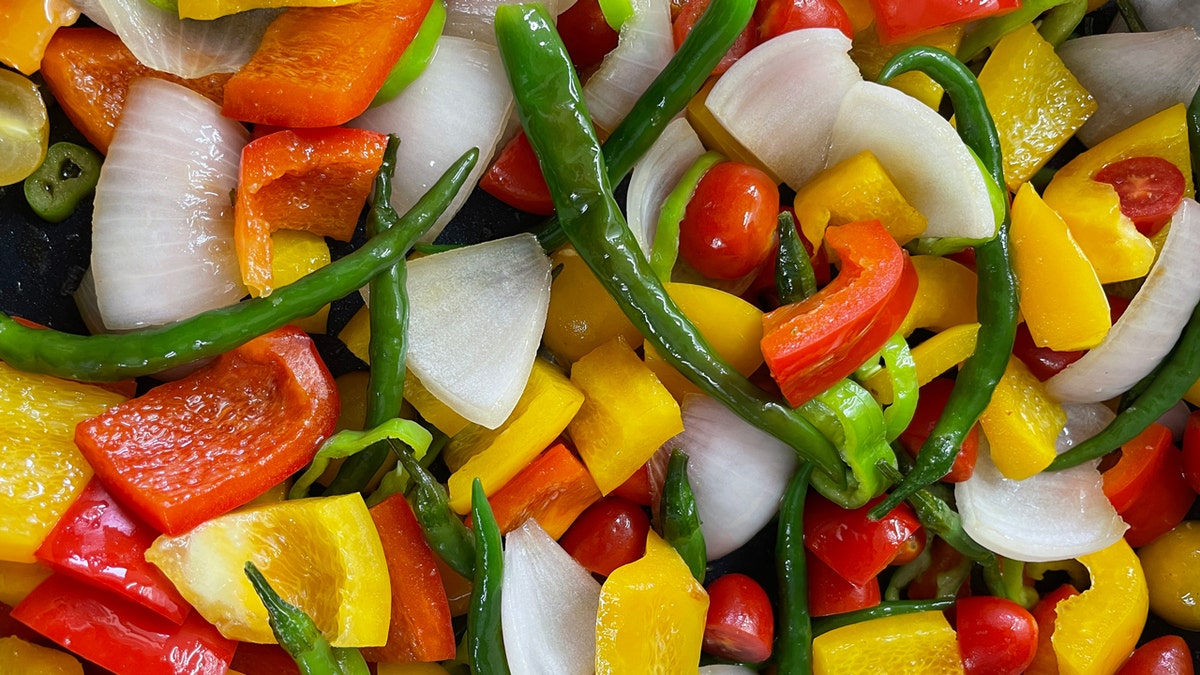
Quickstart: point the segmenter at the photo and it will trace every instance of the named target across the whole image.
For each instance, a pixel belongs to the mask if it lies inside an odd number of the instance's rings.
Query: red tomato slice
[[[1094,181],[1111,184],[1118,194],[1121,212],[1132,220],[1139,231],[1148,236],[1152,236],[1166,224],[1180,204],[1186,189],[1185,178],[1179,168],[1166,159],[1154,156],[1143,156],[1122,160],[1106,165],[1094,177]]]
[[[1194,666],[1191,651],[1187,643],[1182,637],[1175,635],[1166,635],[1150,641],[1137,648],[1116,675],[1194,675]]]
[[[770,600],[762,586],[745,574],[733,573],[720,577],[708,585],[709,605],[707,613],[703,641],[703,651],[718,658],[734,661],[752,663],[764,661],[771,656],[774,633],[774,617]]]
[[[755,13],[759,40],[763,42],[788,32],[808,28],[828,27],[838,29],[849,38],[853,38],[854,34],[853,28],[847,13],[840,3],[835,0],[768,0],[757,4]]]
[[[559,16],[556,26],[566,48],[577,71],[582,73],[601,62],[606,54],[617,46],[619,35],[608,23],[603,14],[598,0],[578,0]]]
[[[847,580],[815,556],[807,556],[807,569],[809,612],[814,617],[829,616],[874,607],[880,604],[882,596],[878,578],[873,576],[867,583],[859,585]]]
[[[650,525],[649,519],[642,507],[628,500],[618,497],[609,496],[601,499],[586,509],[560,539],[560,544],[574,559],[591,572],[607,577],[618,567],[641,558],[645,552],[645,544]]]
[[[901,445],[914,459],[932,431],[945,408],[954,385],[954,381],[948,378],[936,378],[920,388],[916,411],[910,424],[898,438]],[[970,478],[973,472],[978,452],[979,434],[978,425],[974,425],[965,438],[949,473],[941,479],[951,483],[960,482]]]
[[[679,253],[684,260],[702,274],[713,279],[738,279],[752,272],[769,257],[775,240],[775,232],[780,209],[778,187],[765,173],[755,167],[735,162],[721,162],[711,167],[700,180],[686,208],[684,217],[680,223]]]
[[[1007,599],[991,596],[974,596],[957,600],[954,609],[956,634],[962,655],[964,669],[967,675],[1017,675],[1025,671],[1034,658],[1038,645],[1038,624],[1031,613],[1019,605]]]

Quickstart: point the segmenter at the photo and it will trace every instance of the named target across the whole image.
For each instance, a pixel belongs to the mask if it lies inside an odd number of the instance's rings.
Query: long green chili
[[[413,480],[414,486],[412,501],[414,513],[432,550],[452,569],[465,578],[470,578],[474,575],[476,554],[474,537],[450,507],[446,490],[410,452],[389,439],[388,444],[396,455],[400,464]]]
[[[996,555],[976,542],[963,529],[960,516],[944,501],[925,488],[920,488],[906,498],[922,525],[928,532],[941,538],[952,547],[968,558],[986,565],[994,563]],[[891,480],[900,480],[900,474],[898,470],[886,464],[880,466],[881,471]]]
[[[502,637],[501,616],[501,588],[503,572],[503,555],[500,531],[479,478],[475,478],[472,487],[472,517],[476,553],[466,635],[471,671],[475,675],[507,675],[509,671]]]
[[[81,381],[111,381],[147,375],[202,358],[219,355],[290,322],[312,314],[331,301],[353,292],[402,258],[419,236],[435,222],[462,186],[478,158],[478,149],[472,149],[459,158],[395,226],[346,256],[262,298],[257,298],[209,311],[169,325],[136,330],[126,333],[83,336],[26,327],[0,312],[0,358],[17,369]]]
[[[812,623],[812,632],[815,637],[839,628],[874,619],[930,611],[944,611],[954,606],[955,598],[940,598],[929,600],[907,600],[887,601],[873,607],[815,619]]]
[[[1148,29],[1130,0],[1116,0],[1116,5],[1130,32],[1146,32]]]
[[[801,465],[788,484],[780,504],[776,546],[776,565],[779,582],[779,633],[775,647],[775,659],[779,675],[806,675],[812,671],[812,648],[813,628],[808,606],[807,564],[803,536],[804,506],[813,465],[806,463]]]
[[[788,211],[783,211],[779,214],[777,223],[778,249],[775,271],[776,286],[780,304],[789,304],[806,299],[817,293],[817,284],[811,260],[801,241],[792,214]]]
[[[674,448],[671,453],[666,473],[661,501],[661,514],[664,538],[676,551],[688,566],[694,578],[703,584],[707,561],[705,538],[700,528],[700,519],[687,474],[688,454]]]
[[[1200,88],[1198,88],[1187,109],[1187,125],[1194,184],[1200,184]]]

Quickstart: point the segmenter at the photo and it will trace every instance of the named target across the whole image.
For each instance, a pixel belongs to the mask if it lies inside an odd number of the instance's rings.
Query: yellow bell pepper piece
[[[29,75],[39,70],[46,47],[58,28],[75,23],[81,13],[67,0],[5,0],[0,6],[0,62]]]
[[[1197,380],[1188,390],[1183,397],[1187,402],[1200,407],[1200,380]]]
[[[572,367],[571,381],[584,392],[585,401],[568,427],[570,437],[603,494],[611,492],[643,465],[663,443],[683,430],[680,407],[670,393],[627,344],[617,339],[599,346]]]
[[[813,640],[813,675],[864,675],[880,673],[921,675],[934,673],[945,675],[964,673],[956,633],[939,610],[874,619],[839,628],[820,635]]]
[[[748,376],[762,365],[763,359],[760,344],[762,337],[762,312],[749,303],[734,295],[706,286],[668,282],[665,287],[672,299],[677,303],[684,315],[691,319],[715,351],[729,362],[740,373]],[[645,345],[645,363],[678,402],[688,393],[701,393],[700,389],[670,365],[650,344]]]
[[[644,557],[613,570],[601,588],[596,627],[596,675],[624,675],[630,673],[654,673],[658,675],[694,675],[699,661],[709,600],[705,589],[694,579],[687,566],[674,549],[651,530],[648,535]]]
[[[476,477],[480,479],[486,493],[491,494],[508,482],[559,436],[584,403],[584,393],[563,375],[557,367],[541,359],[535,359],[526,387],[509,418],[495,430],[472,423],[451,438],[444,452],[444,459],[453,472],[448,482],[451,507],[461,515],[470,511],[472,482]]]
[[[25,675],[84,675],[82,665],[74,656],[59,650],[34,644],[16,637],[0,637],[0,673],[21,673]]]
[[[916,368],[918,386],[923,386],[942,374],[966,360],[975,350],[979,323],[969,323],[947,329],[935,335],[910,350]],[[891,404],[894,396],[892,385],[887,369],[883,368],[867,378],[863,385],[881,405]]]
[[[1061,405],[1048,394],[1043,383],[1034,376],[1020,359],[1010,356],[1006,369],[979,421],[991,447],[992,460],[1007,479],[1020,480],[1033,476],[1051,463],[1056,456],[1056,440],[1066,423],[1066,414]]]
[[[1186,196],[1193,196],[1185,107],[1179,103],[1109,138],[1075,158],[1058,171],[1046,188],[1043,197],[1045,203],[1062,216],[1072,235],[1092,264],[1102,284],[1145,276],[1157,254],[1151,242],[1139,232],[1129,218],[1120,213],[1118,196],[1112,186],[1093,181],[1092,177],[1105,166],[1113,162],[1137,156],[1158,156],[1174,163],[1185,176]]]
[[[566,246],[551,254],[552,265],[560,269],[553,280],[542,343],[556,356],[568,363],[573,363],[599,345],[619,336],[635,347],[641,344],[642,337],[594,275],[585,262],[572,247]]]
[[[925,231],[927,219],[907,201],[896,187],[884,167],[870,151],[864,151],[820,172],[797,193],[794,203],[795,211],[805,238],[815,246],[821,244],[826,227],[861,221],[878,219],[898,243],[904,244]]]
[[[330,251],[323,237],[301,230],[279,230],[271,235],[273,284],[276,288],[293,282],[313,271],[329,264],[331,260]],[[291,322],[308,333],[325,334],[329,310],[329,305],[325,305],[313,315]],[[258,296],[256,290],[251,286],[251,295]]]
[[[918,45],[940,48],[952,54],[957,52],[963,36],[963,25],[954,25],[932,31],[910,41],[881,45],[877,31],[873,28],[858,29],[857,25],[850,54],[865,78],[873,81],[877,79],[887,61],[904,49]],[[940,85],[923,73],[913,71],[902,74],[890,80],[887,84],[919,100],[935,110],[939,108],[944,91]]]
[[[771,177],[776,184],[784,182],[759,160],[756,155],[747,149],[728,132],[708,109],[705,102],[718,78],[712,76],[689,102],[686,108],[686,117],[705,147],[719,153],[730,160],[756,167]]]
[[[978,277],[974,271],[956,261],[938,256],[919,255],[910,257],[918,276],[918,289],[914,301],[898,331],[906,338],[919,328],[939,332],[958,325],[977,322],[977,295]]]
[[[215,19],[224,16],[254,9],[265,8],[292,7],[333,7],[352,4],[360,0],[178,0],[178,14],[180,18],[207,20]]]
[[[1099,552],[1079,557],[1079,561],[1086,565],[1091,578],[1091,587],[1079,595],[1065,599],[1056,606],[1057,615],[1051,640],[1061,675],[1111,675],[1118,670],[1135,647],[1145,625],[1149,604],[1148,588],[1140,560],[1123,538]]]
[[[1013,202],[1010,235],[1013,268],[1018,282],[1020,309],[1036,345],[1059,351],[1090,350],[1102,341],[1112,324],[1107,296],[1092,266],[1074,240],[1061,217],[1046,205],[1031,185],[1027,183],[1021,186]]]
[[[1072,136],[1096,110],[1097,104],[1058,57],[1052,45],[1044,40],[1033,25],[1029,24],[1003,37],[996,45],[979,75],[979,84],[996,124],[1003,154],[1005,183],[1011,192],[1030,179]]]
[[[25,563],[0,561],[0,602],[10,606],[15,606],[39,584],[51,575],[51,570],[37,562]]]

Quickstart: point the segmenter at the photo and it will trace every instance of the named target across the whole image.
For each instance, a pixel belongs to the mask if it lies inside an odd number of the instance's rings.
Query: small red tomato
[[[559,541],[563,549],[585,568],[594,573],[607,576],[618,567],[641,558],[645,551],[645,545],[650,525],[649,519],[642,507],[631,501],[619,497],[609,496],[601,499],[590,506],[579,516]]]
[[[607,23],[598,0],[578,0],[559,16],[556,25],[558,31],[577,71],[582,72],[601,62],[606,54],[616,47],[618,42],[618,33]]]
[[[774,633],[774,617],[770,600],[763,588],[750,577],[739,573],[731,573],[720,577],[708,585],[709,602],[703,639],[703,648],[705,652],[718,658],[741,662],[754,663],[764,661],[771,656]]]
[[[1200,411],[1194,411],[1189,417],[1185,428],[1182,446],[1184,475],[1192,490],[1200,494]]]
[[[757,5],[755,13],[759,39],[764,42],[785,33],[806,28],[837,28],[849,38],[853,38],[853,28],[846,12],[840,3],[835,0],[768,0]]]
[[[650,482],[648,465],[644,464],[638,469],[632,475],[610,493],[611,496],[622,497],[642,506],[652,506],[652,491]]]
[[[713,279],[738,279],[752,272],[770,255],[780,207],[778,186],[765,173],[754,167],[735,162],[721,162],[710,168],[700,180],[686,208],[684,217],[680,224],[679,251],[684,260],[703,275]]]
[[[936,378],[919,389],[917,408],[911,421],[898,438],[901,445],[914,459],[932,431],[945,408],[954,385],[954,381],[948,378]],[[979,435],[978,425],[974,425],[963,440],[958,454],[948,474],[941,479],[950,483],[960,482],[970,478],[973,473],[978,453]]]
[[[910,506],[902,503],[877,522],[867,517],[871,507],[882,501],[882,497],[871,500],[861,508],[848,510],[815,493],[809,495],[806,501],[804,516],[804,542],[807,550],[820,559],[849,581],[857,585],[865,585],[889,564],[903,545],[921,526]]]
[[[698,20],[708,7],[710,0],[687,0],[674,20],[672,26],[673,40],[677,51]],[[755,36],[752,24],[746,27],[739,35],[713,71],[713,75],[723,74],[731,65],[748,52],[755,46]]]
[[[1038,644],[1038,625],[1030,612],[1012,601],[992,596],[974,596],[957,600],[954,608],[955,626],[965,672],[969,675],[1017,675],[1025,670],[1033,660]]]
[[[880,604],[881,600],[881,591],[877,576],[873,577],[864,584],[858,585],[847,580],[815,556],[807,556],[807,571],[809,610],[811,615],[815,617],[827,616],[870,608]]]
[[[1148,236],[1152,236],[1168,222],[1184,196],[1186,185],[1186,180],[1179,168],[1169,161],[1158,156],[1143,156],[1130,158],[1107,164],[1094,177],[1095,181],[1112,185],[1116,191],[1119,199],[1121,212],[1132,220],[1139,231]]]
[[[927,536],[924,528],[919,529],[903,543],[896,553],[890,564],[896,566],[904,565],[909,563],[916,559],[924,551],[927,544]]]
[[[1194,667],[1191,651],[1187,643],[1182,637],[1175,635],[1165,635],[1150,641],[1137,648],[1115,675],[1194,675]]]

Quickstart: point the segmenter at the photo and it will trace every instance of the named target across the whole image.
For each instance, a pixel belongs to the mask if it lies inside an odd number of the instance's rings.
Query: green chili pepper
[[[69,142],[58,142],[49,147],[43,163],[24,182],[24,194],[29,205],[40,218],[51,223],[58,223],[68,218],[75,210],[79,202],[93,191],[98,181],[102,159],[101,155],[95,151]]]
[[[801,406],[798,411],[836,446],[856,476],[860,477],[849,494],[842,495],[850,503],[863,504],[882,493],[890,482],[879,469],[880,464],[895,465],[896,455],[885,438],[885,423],[883,411],[869,392],[851,380],[843,379]],[[814,473],[811,480],[814,487],[823,493],[833,490],[832,486],[822,488],[827,479],[822,473]]]
[[[896,334],[891,337],[881,350],[880,354],[860,367],[854,374],[855,381],[862,382],[881,370],[885,370],[891,382],[893,397],[892,403],[883,410],[885,430],[885,440],[890,443],[900,436],[911,422],[916,410],[919,388],[916,367],[907,343],[902,335]],[[882,358],[883,366],[878,365]]]
[[[699,583],[704,582],[707,560],[706,544],[700,526],[700,521],[687,473],[688,455],[675,448],[671,453],[666,473],[661,501],[661,513],[664,539],[677,551]]]
[[[509,671],[502,637],[501,616],[501,590],[503,571],[503,553],[499,528],[479,478],[475,478],[472,487],[472,516],[475,550],[473,585],[471,593],[466,636],[472,674],[480,675],[507,675]]]
[[[1002,200],[996,237],[975,247],[978,277],[977,314],[980,325],[975,351],[962,366],[944,411],[918,455],[916,466],[870,514],[872,518],[880,518],[918,488],[932,483],[949,472],[965,437],[987,405],[1007,365],[1015,338],[1017,319],[1016,283],[1010,260],[1008,232],[1009,220],[1007,200]],[[906,71],[920,70],[943,86],[953,103],[958,134],[987,170],[985,175],[999,185],[1004,185],[1002,158],[998,134],[975,77],[962,63],[943,50],[927,47],[916,47],[901,52],[886,65],[879,78],[882,83]]]
[[[995,558],[994,554],[974,541],[963,529],[960,516],[943,500],[934,495],[930,490],[922,488],[915,491],[906,498],[912,507],[923,527],[931,533],[941,538],[969,559],[986,564],[994,562]],[[898,469],[886,464],[881,464],[880,469],[890,480],[899,481],[902,477]]]
[[[1080,25],[1087,12],[1087,0],[1068,0],[1046,12],[1038,29],[1043,38],[1049,43],[1056,48],[1066,42]]]
[[[811,260],[798,234],[792,214],[788,211],[782,211],[778,217],[777,231],[779,244],[775,270],[776,286],[780,304],[789,304],[807,299],[817,292],[817,284]]]
[[[360,652],[353,648],[333,648],[319,630],[313,621],[304,611],[282,599],[252,562],[246,561],[244,571],[268,612],[269,624],[278,642],[294,660],[303,675],[367,675],[370,671]]]
[[[447,11],[443,0],[435,0],[431,5],[416,34],[389,73],[388,77],[371,102],[372,107],[391,101],[420,76],[431,61],[436,50],[437,41],[443,31],[447,16]]]
[[[604,145],[604,157],[608,180],[613,184],[619,183],[657,138],[668,123],[681,111],[698,91],[737,38],[749,23],[755,7],[755,0],[712,0],[667,65],[635,103],[630,112],[610,135]],[[567,238],[556,215],[536,234],[545,250],[552,251],[565,243]]]
[[[1200,89],[1199,87],[1187,109],[1187,123],[1190,151],[1193,170],[1193,184],[1200,184]]]
[[[687,206],[704,174],[714,165],[725,158],[719,153],[711,151],[702,154],[684,174],[676,186],[668,195],[662,204],[649,260],[651,268],[659,279],[664,282],[669,282],[678,256],[680,224],[684,218]]]
[[[1046,40],[1056,46],[1066,40],[1086,13],[1086,0],[1025,0],[1018,9],[996,17],[985,19],[963,39],[957,51],[957,58],[964,62],[970,61],[1008,34],[1028,24],[1046,12],[1039,31]]]
[[[1140,17],[1130,0],[1116,0],[1117,7],[1122,17],[1125,21],[1131,33],[1132,32],[1146,32],[1148,29]]]
[[[876,606],[815,619],[812,624],[813,638],[836,629],[874,619],[930,611],[944,611],[954,606],[955,598],[943,598],[930,600],[901,600],[884,602]]]
[[[806,555],[803,539],[803,526],[804,506],[813,465],[804,462],[791,479],[780,503],[776,548],[776,563],[779,586],[780,633],[775,645],[775,658],[778,675],[806,675],[812,671],[812,648],[813,628],[809,612]]]
[[[984,579],[990,593],[995,596],[1008,599],[1027,609],[1032,609],[1038,602],[1039,596],[1036,590],[1026,583],[1026,577],[1024,573],[1025,563],[995,555],[995,560],[984,566]]]
[[[423,457],[432,440],[432,434],[415,421],[393,418],[378,426],[363,431],[343,430],[326,439],[317,451],[305,472],[295,481],[288,494],[288,499],[299,499],[309,496],[309,488],[324,473],[332,459],[351,457],[371,447],[381,444],[386,448],[385,440],[393,439],[406,444],[417,458]]]
[[[412,500],[414,513],[430,546],[449,567],[465,578],[471,578],[474,574],[476,555],[474,537],[451,508],[446,490],[410,452],[390,439],[386,441],[396,455],[400,464],[414,482]]]
[[[111,381],[151,374],[202,358],[219,355],[290,322],[312,314],[331,301],[353,292],[402,258],[419,236],[424,233],[447,207],[465,181],[478,156],[478,149],[472,149],[455,162],[394,228],[368,241],[363,247],[267,296],[208,311],[172,324],[123,333],[80,336],[49,330],[29,329],[0,312],[0,358],[17,369],[86,382]]]

